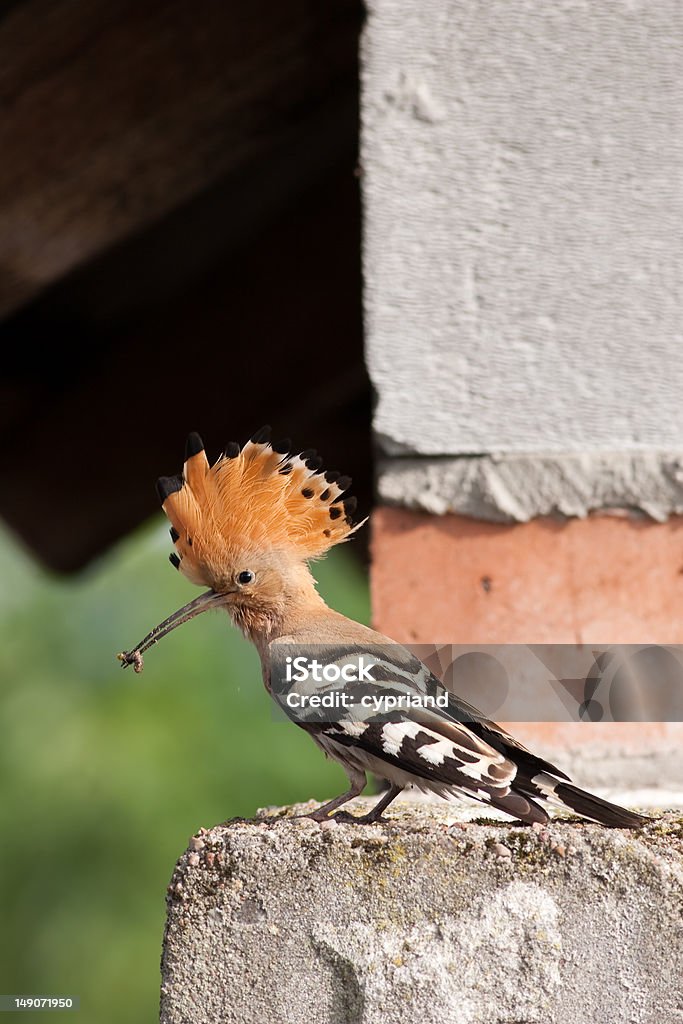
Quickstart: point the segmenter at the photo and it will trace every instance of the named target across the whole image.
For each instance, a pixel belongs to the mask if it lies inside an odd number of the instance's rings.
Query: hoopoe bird
[[[351,480],[335,472],[325,472],[315,450],[292,452],[290,440],[270,443],[270,429],[264,426],[243,448],[233,442],[211,466],[198,433],[188,437],[182,476],[159,478],[157,488],[175,548],[169,560],[191,582],[209,589],[154,628],[134,650],[117,655],[124,665],[142,671],[144,652],[178,626],[209,609],[224,609],[260,654],[265,685],[272,694],[278,651],[326,647],[339,663],[364,651],[379,652],[380,683],[345,683],[346,689],[380,687],[383,694],[446,693],[436,676],[406,648],[329,608],[317,591],[308,563],[351,537],[364,522],[355,523],[356,499],[346,496]],[[373,823],[407,785],[449,799],[468,796],[528,824],[548,822],[545,805],[555,805],[607,826],[637,828],[649,819],[577,788],[563,772],[535,754],[471,706],[448,691],[447,706],[399,710],[389,715],[354,709],[333,717],[312,716],[295,719],[327,755],[341,764],[348,776],[350,789],[316,809],[310,816],[320,822],[332,815],[351,821]],[[364,791],[370,771],[390,784],[369,814],[354,817],[337,809]]]

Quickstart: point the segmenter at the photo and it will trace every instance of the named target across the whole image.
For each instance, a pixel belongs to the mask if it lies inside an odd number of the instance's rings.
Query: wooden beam
[[[252,0],[247,4],[214,0],[198,6],[179,0],[28,0],[11,6],[0,20],[0,107],[2,114],[0,173],[0,318],[28,303],[47,286],[223,182],[235,182],[228,201],[237,223],[244,208],[244,191],[253,168],[271,165],[272,175],[264,176],[263,204],[282,191],[277,174],[284,154],[291,172],[293,145],[301,161],[319,167],[338,156],[339,134],[333,130],[340,97],[356,94],[356,49],[361,10],[356,0]]]
[[[213,457],[229,439],[243,440],[266,421],[303,448],[315,446],[328,466],[352,475],[361,511],[369,510],[371,498],[370,391],[363,363],[360,297],[360,225],[358,187],[351,158],[322,181],[302,192],[287,211],[270,220],[259,235],[184,287],[159,288],[144,306],[134,279],[169,237],[131,242],[84,269],[7,321],[0,331],[4,370],[0,384],[0,462],[3,468],[0,514],[44,562],[57,571],[75,571],[158,509],[154,478],[179,470],[186,434],[194,428],[202,434]],[[185,248],[174,233],[176,259],[180,262]],[[362,552],[365,536],[360,535],[353,549]],[[137,298],[132,305],[125,296],[131,289]]]

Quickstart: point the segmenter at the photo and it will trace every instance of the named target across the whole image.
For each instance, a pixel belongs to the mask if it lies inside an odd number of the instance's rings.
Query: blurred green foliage
[[[221,612],[206,614],[179,629],[148,653],[144,674],[123,671],[113,655],[137,642],[150,628],[197,593],[166,561],[170,547],[166,526],[144,528],[79,577],[66,581],[45,575],[7,534],[0,534],[0,992],[10,994],[69,994],[81,996],[81,1011],[68,1017],[83,1024],[158,1021],[159,960],[165,913],[165,891],[175,863],[193,832],[236,815],[252,816],[259,806],[328,797],[343,790],[344,772],[327,761],[302,731],[286,721],[277,721],[263,687],[257,655]],[[314,567],[324,598],[337,609],[363,622],[370,618],[366,576],[347,548],[340,548]],[[24,1013],[21,1021],[45,1020],[44,1014]]]

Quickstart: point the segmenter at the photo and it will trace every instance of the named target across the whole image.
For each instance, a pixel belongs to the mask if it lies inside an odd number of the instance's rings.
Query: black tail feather
[[[581,789],[569,783],[557,782],[554,788],[555,796],[578,814],[610,827],[629,828],[638,828],[646,824],[650,819],[643,815],[611,803]]]

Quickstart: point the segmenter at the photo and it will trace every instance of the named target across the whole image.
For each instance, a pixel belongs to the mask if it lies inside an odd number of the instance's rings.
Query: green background
[[[182,627],[148,653],[143,675],[121,670],[114,653],[135,644],[154,625],[199,592],[170,567],[168,528],[156,519],[83,573],[66,581],[45,574],[6,532],[0,533],[0,993],[79,995],[81,1011],[58,1016],[85,1024],[158,1020],[159,964],[165,912],[165,891],[175,863],[194,832],[234,816],[252,816],[259,806],[334,796],[347,780],[292,723],[276,720],[262,683],[257,655],[221,612],[208,613]],[[358,621],[369,622],[369,599],[365,571],[346,546],[313,567],[326,601]],[[26,1012],[3,1020],[44,1021],[51,1015]]]

